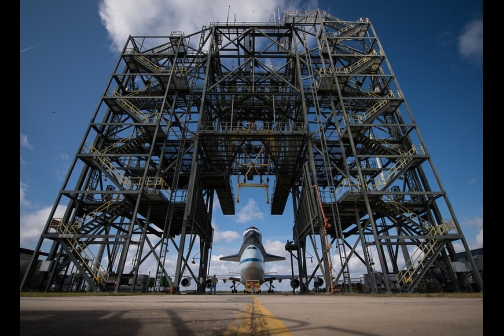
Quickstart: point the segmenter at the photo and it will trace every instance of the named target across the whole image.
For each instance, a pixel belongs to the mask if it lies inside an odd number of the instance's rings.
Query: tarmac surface
[[[319,336],[340,335],[430,335],[441,335],[474,336],[483,335],[483,298],[473,298],[386,296],[382,297],[361,295],[351,296],[324,294],[300,295],[270,294],[165,295],[37,297],[20,297],[20,335],[182,335],[239,335],[244,336],[267,335],[315,335]]]

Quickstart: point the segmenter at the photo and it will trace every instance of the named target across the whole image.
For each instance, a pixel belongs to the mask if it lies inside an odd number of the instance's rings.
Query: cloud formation
[[[34,148],[32,144],[28,141],[28,136],[22,133],[20,135],[20,144],[21,146],[29,149],[33,149]]]
[[[464,218],[461,225],[464,227],[472,228],[476,230],[477,232],[476,237],[475,235],[475,240],[469,240],[468,242],[470,249],[474,249],[483,247],[483,218],[481,217],[475,217],[473,218]]]
[[[159,0],[146,0],[142,1],[130,0],[101,0],[99,6],[99,14],[103,25],[106,29],[112,44],[110,48],[113,52],[121,52],[129,36],[168,36],[174,31],[181,31],[186,35],[200,31],[204,25],[209,26],[211,22],[265,22],[278,20],[278,13],[283,18],[283,12],[290,9],[305,10],[313,10],[318,8],[318,1],[311,1],[305,2],[298,0],[291,1],[281,0],[257,0],[253,1],[243,0],[235,0],[231,2],[226,0],[213,0],[211,5],[203,6],[199,0],[175,0],[171,1]]]
[[[53,206],[49,206],[26,214],[20,213],[20,247],[31,249],[35,248],[38,241],[43,230]],[[66,207],[58,207],[55,213],[54,218],[62,218],[64,214]]]
[[[27,184],[23,183],[20,179],[20,207],[30,207],[31,205],[31,204],[26,198],[26,189],[28,188]]]
[[[261,209],[257,206],[257,202],[253,199],[249,198],[247,205],[244,206],[236,215],[235,222],[238,223],[245,223],[258,219],[263,220],[264,218],[264,214],[259,210]]]
[[[235,231],[228,230],[226,231],[219,231],[219,227],[215,224],[215,221],[212,221],[212,226],[214,230],[213,237],[213,243],[218,242],[223,240],[229,243],[230,242],[240,238],[240,234],[239,234]]]
[[[459,51],[464,57],[472,60],[477,61],[481,60],[483,55],[483,21],[480,19],[469,22],[464,27],[458,39],[458,47]]]

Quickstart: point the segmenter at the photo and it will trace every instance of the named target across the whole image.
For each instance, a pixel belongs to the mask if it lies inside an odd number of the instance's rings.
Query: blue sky
[[[153,0],[111,0],[101,1],[20,0],[20,247],[34,249],[86,129],[105,89],[128,35],[168,35],[173,31],[192,33],[213,22],[231,20],[250,22],[267,21],[287,10],[311,10],[319,8],[338,18],[350,21],[368,17],[374,27],[423,137],[471,249],[483,247],[483,1],[457,0],[411,2],[394,0],[383,2],[363,0],[341,1],[285,1],[263,0],[248,1],[196,0],[173,1]],[[238,265],[218,261],[219,256],[235,253],[240,245],[242,232],[251,224],[263,231],[263,240],[269,252],[286,256],[287,261],[268,265],[268,270],[290,274],[290,258],[284,247],[287,240],[292,238],[293,215],[290,200],[283,216],[270,216],[263,189],[241,189],[235,216],[223,216],[221,211],[214,211],[213,225],[215,232],[210,272],[220,274],[238,270]],[[455,243],[456,251],[462,251],[461,244]],[[357,277],[361,270],[355,265]],[[220,284],[224,290],[230,286]]]

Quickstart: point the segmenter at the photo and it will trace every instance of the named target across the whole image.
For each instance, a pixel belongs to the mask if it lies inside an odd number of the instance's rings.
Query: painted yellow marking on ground
[[[225,331],[224,336],[233,336],[237,335],[242,336],[251,334],[252,324],[252,314],[253,304],[249,303],[245,303],[240,310],[241,311],[237,316],[233,322],[229,325],[227,330]]]
[[[255,295],[253,296],[255,307],[255,335],[279,335],[288,336],[293,335],[283,323],[278,319],[264,306],[258,300]]]
[[[294,336],[283,323],[278,319],[265,307],[258,300],[254,294],[253,297],[254,303],[243,304],[241,311],[233,322],[228,327],[228,328],[224,334],[226,336],[264,336],[271,335]]]

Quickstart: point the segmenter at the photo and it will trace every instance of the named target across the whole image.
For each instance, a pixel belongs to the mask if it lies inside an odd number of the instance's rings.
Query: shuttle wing
[[[277,261],[281,261],[285,260],[285,257],[275,255],[267,253],[264,256],[264,261],[267,262]]]
[[[240,255],[239,253],[231,255],[220,257],[219,260],[228,261],[239,262],[240,260]]]

